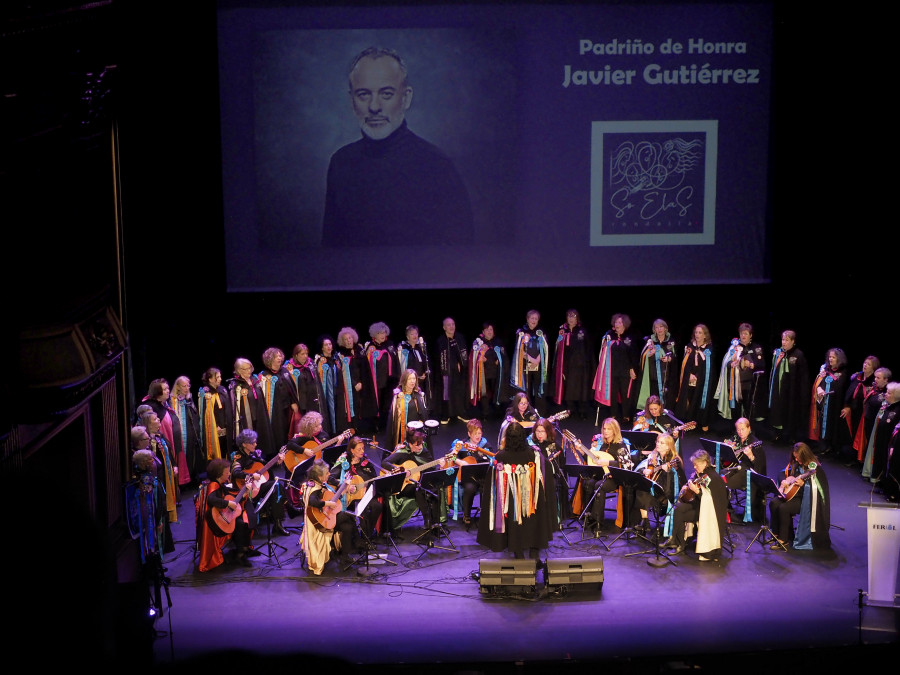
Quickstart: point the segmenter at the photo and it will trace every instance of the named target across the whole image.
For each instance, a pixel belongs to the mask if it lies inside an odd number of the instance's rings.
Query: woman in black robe
[[[709,330],[704,324],[698,324],[694,330],[692,340],[685,348],[683,361],[681,367],[681,374],[678,397],[675,408],[675,416],[685,422],[695,421],[704,431],[708,430],[712,412],[715,408],[713,401],[716,387],[713,378],[715,367],[712,355],[712,348]]]
[[[537,558],[540,550],[548,545],[553,533],[553,510],[547,497],[546,481],[553,475],[545,457],[526,443],[527,431],[518,424],[510,424],[505,436],[503,449],[497,454],[494,465],[488,475],[481,498],[482,510],[476,542],[496,552],[507,550],[513,553],[515,558],[524,558],[526,550],[532,558]]]
[[[819,454],[826,455],[840,448],[841,444],[849,440],[848,426],[839,419],[850,380],[847,370],[847,359],[843,349],[833,348],[828,350],[825,363],[823,363],[812,387],[809,429],[809,438],[819,442]]]

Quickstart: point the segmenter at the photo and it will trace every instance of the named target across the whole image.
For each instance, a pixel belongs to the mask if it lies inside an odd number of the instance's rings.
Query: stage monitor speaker
[[[594,588],[600,590],[604,581],[602,557],[598,556],[592,557],[570,558],[547,559],[547,572],[545,582],[548,587],[578,587],[586,590]]]
[[[481,559],[479,563],[479,583],[481,591],[500,586],[536,587],[536,561],[532,559],[517,559],[507,560]]]

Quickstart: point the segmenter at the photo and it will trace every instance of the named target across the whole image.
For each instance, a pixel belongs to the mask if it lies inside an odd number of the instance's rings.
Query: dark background
[[[578,308],[595,338],[607,328],[613,312],[630,313],[637,334],[646,335],[654,318],[665,318],[682,345],[696,322],[707,323],[719,358],[742,320],[754,324],[757,339],[771,352],[784,328],[798,330],[798,344],[816,369],[830,346],[844,347],[855,370],[870,352],[891,367],[889,333],[894,308],[890,265],[897,255],[887,218],[875,206],[889,199],[890,187],[872,182],[873,144],[869,72],[877,73],[879,58],[874,41],[858,48],[838,40],[871,21],[855,8],[846,8],[838,27],[833,16],[811,13],[791,2],[776,2],[769,225],[771,283],[657,287],[495,288],[484,290],[375,291],[230,294],[225,291],[215,13],[214,2],[163,4],[138,1],[76,10],[64,2],[12,6],[5,21],[6,90],[17,94],[4,99],[4,170],[6,259],[15,320],[26,326],[57,320],[99,295],[122,293],[136,392],[142,396],[151,378],[188,374],[194,381],[211,364],[229,373],[235,356],[247,356],[258,369],[262,350],[275,344],[287,352],[300,340],[312,345],[318,336],[351,324],[364,340],[373,321],[386,321],[399,341],[406,323],[417,323],[426,340],[433,344],[445,315],[454,315],[459,332],[471,340],[489,318],[507,341],[531,307],[542,311],[542,325],[553,333],[569,307]],[[415,257],[371,260],[372,273],[412,279],[430,260]],[[296,265],[320,264],[324,273],[341,275],[341,261],[313,261],[288,237],[283,246],[295,251]],[[84,92],[102,71],[108,86]],[[267,261],[248,259],[243,264],[265,267]],[[847,74],[840,76],[832,61],[837,58]],[[547,267],[566,262],[546,259]]]

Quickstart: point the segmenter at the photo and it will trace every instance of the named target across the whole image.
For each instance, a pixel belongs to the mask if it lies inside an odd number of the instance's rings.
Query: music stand
[[[714,459],[713,464],[716,471],[721,475],[723,470],[721,467],[726,463],[729,467],[739,466],[739,463],[732,447],[721,441],[715,441],[710,439],[700,438],[701,447]]]
[[[286,547],[272,540],[272,517],[271,506],[267,511],[267,545],[268,553],[265,555],[270,559],[275,558],[278,568],[281,568],[280,562],[275,551],[276,548],[280,548],[286,552]],[[268,491],[255,507],[254,512],[258,515],[265,507],[270,497],[277,487],[278,480],[276,476],[275,480],[271,480],[272,484]]]
[[[399,472],[381,476],[374,480],[371,484],[374,496],[380,496],[384,498],[383,503],[385,511],[390,508],[388,497],[401,491],[404,481],[406,477],[404,472]],[[382,536],[386,537],[398,556],[398,559],[402,557],[396,544],[390,532],[390,528],[386,528]]]
[[[568,477],[559,462],[559,455],[566,456],[562,450],[552,457],[547,459],[551,467],[557,486],[556,494],[554,496],[554,501],[559,503],[560,493],[560,485],[564,486],[565,496],[566,512],[568,512],[569,496],[569,492]],[[567,537],[563,523],[562,510],[562,505],[558,504],[557,510],[559,515],[558,530],[562,535],[567,544],[571,545],[573,543]],[[573,519],[569,518],[570,522]]]
[[[773,542],[777,542],[786,552],[787,547],[779,541],[769,526],[769,496],[774,495],[783,496],[779,487],[772,478],[748,469],[748,474],[751,478],[751,483],[763,492],[764,497],[762,522],[758,531],[744,552],[748,552],[753,543],[759,539],[759,544],[764,547]],[[767,534],[769,538],[761,537],[763,533]]]
[[[634,502],[634,493],[638,488],[650,491],[655,483],[644,476],[642,472],[623,469],[618,467],[609,466],[610,477],[622,490],[623,530],[610,542],[610,546],[624,536],[628,540],[629,535],[645,540],[648,544],[652,543],[648,538],[636,532],[631,521],[631,513]]]
[[[645,476],[640,472],[630,472],[638,475],[641,480],[633,479],[629,477],[628,480],[634,483],[635,492],[639,490],[650,493],[654,498],[652,509],[656,523],[655,532],[655,539],[651,541],[650,539],[639,534],[634,534],[652,544],[654,548],[626,554],[625,557],[640,555],[655,554],[655,558],[646,560],[648,564],[654,567],[663,567],[670,563],[677,567],[675,561],[659,546],[662,538],[662,523],[665,517],[660,515],[660,508],[664,503],[668,508],[669,502],[664,489],[660,484]]]
[[[477,482],[481,485],[484,477],[488,470],[491,466],[491,462],[477,462],[473,464],[465,463],[459,467],[458,479],[460,485],[464,485],[467,479],[471,479]],[[466,526],[467,532],[471,526],[471,523]],[[455,484],[452,489],[457,489]],[[480,504],[479,511],[480,513]]]
[[[597,538],[609,552],[609,547],[603,539],[607,535],[597,534],[592,537],[584,537],[587,517],[590,512],[592,504],[597,494],[599,488],[606,477],[605,467],[587,465],[571,464],[565,464],[566,476],[576,475],[580,478],[586,477],[595,480],[596,486],[593,495],[583,507],[582,513],[577,520],[581,523],[582,537],[578,543],[590,538]],[[580,483],[577,482],[575,490],[580,489]]]
[[[377,548],[366,530],[362,526],[363,513],[373,499],[375,499],[375,490],[371,483],[363,498],[356,502],[354,511],[347,509],[347,513],[356,519],[358,530],[364,540],[365,550],[360,553],[345,566],[343,572],[351,567],[357,565],[364,560],[365,562],[365,569],[361,568],[357,570],[357,574],[361,576],[369,576],[375,573],[370,567],[369,563],[372,558],[371,552]],[[396,565],[399,563],[391,561],[388,557],[374,556],[380,561],[390,565]]]
[[[650,454],[654,448],[659,434],[648,431],[622,431],[622,438],[628,440],[632,448],[637,450],[640,454],[645,456]]]
[[[450,538],[448,529],[438,520],[433,522],[431,526],[413,540],[413,543],[426,546],[416,559],[416,563],[431,549],[437,549],[455,553],[460,553]],[[416,489],[425,491],[429,498],[439,501],[442,490],[454,483],[456,479],[456,472],[447,473],[446,469],[438,469],[421,473]],[[434,540],[445,537],[449,543],[450,547],[436,545]],[[428,543],[422,544],[423,538]]]
[[[328,447],[322,450],[322,459],[329,468],[333,467],[339,456],[346,451],[346,444]]]

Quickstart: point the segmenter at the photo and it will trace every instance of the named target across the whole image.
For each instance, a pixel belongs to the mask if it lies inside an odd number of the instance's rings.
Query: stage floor
[[[677,565],[650,566],[655,554],[629,555],[649,548],[643,540],[621,538],[612,543],[618,531],[610,530],[603,539],[584,539],[576,522],[557,534],[541,558],[601,556],[605,580],[600,591],[575,587],[564,597],[550,591],[532,596],[497,598],[482,593],[476,577],[480,560],[511,557],[489,552],[475,542],[475,526],[468,532],[461,521],[449,521],[449,535],[458,552],[428,549],[412,541],[422,530],[419,515],[404,526],[396,550],[379,538],[377,551],[396,565],[371,560],[369,577],[358,574],[360,566],[344,569],[332,562],[320,578],[304,569],[297,535],[277,537],[276,557],[254,557],[252,569],[228,563],[206,574],[195,571],[192,493],[183,495],[179,522],[173,525],[177,551],[165,557],[171,605],[156,622],[155,664],[188,666],[212,653],[259,663],[260,658],[293,662],[300,656],[352,669],[369,664],[395,664],[415,668],[428,664],[447,672],[469,669],[494,671],[506,664],[517,669],[541,669],[554,662],[571,669],[601,663],[620,672],[656,672],[692,667],[734,670],[785,667],[795,659],[808,664],[865,663],[898,643],[898,610],[859,605],[860,591],[867,589],[866,513],[856,504],[870,498],[871,486],[860,478],[858,470],[825,458],[831,493],[832,551],[779,551],[751,542],[759,527],[736,522],[730,527],[735,551],[716,562],[700,562],[693,551],[674,558]],[[770,476],[787,463],[789,447],[765,442]],[[439,454],[465,429],[457,421],[432,438]],[[586,442],[595,430],[590,420],[564,424]],[[691,432],[682,442],[683,455],[698,449],[700,432]],[[498,423],[486,425],[489,438],[496,438]],[[265,532],[255,543],[266,554]],[[299,528],[300,517],[284,524]]]

